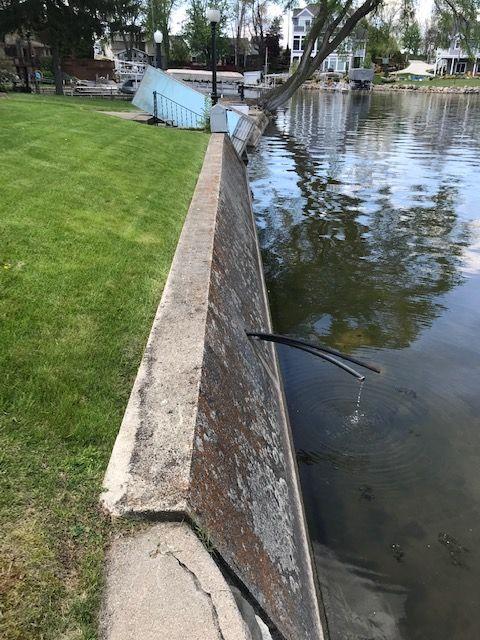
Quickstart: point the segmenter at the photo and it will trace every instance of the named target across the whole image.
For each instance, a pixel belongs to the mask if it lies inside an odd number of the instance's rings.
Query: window
[[[293,42],[293,50],[296,51],[300,50],[300,37],[294,37]]]
[[[310,28],[311,24],[311,20],[305,20],[305,30],[308,30]]]
[[[456,73],[462,74],[466,72],[466,62],[457,62],[456,67]]]

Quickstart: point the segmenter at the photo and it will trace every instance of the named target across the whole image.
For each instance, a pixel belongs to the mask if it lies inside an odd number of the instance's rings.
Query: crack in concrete
[[[212,613],[212,618],[217,631],[219,636],[219,640],[226,640],[225,636],[223,635],[217,610],[210,592],[205,590],[202,585],[198,577],[193,570],[192,570],[183,562],[176,556],[174,552],[168,552],[168,555],[171,555],[178,562],[179,566],[187,572],[191,576],[196,589],[205,596],[209,601]]]

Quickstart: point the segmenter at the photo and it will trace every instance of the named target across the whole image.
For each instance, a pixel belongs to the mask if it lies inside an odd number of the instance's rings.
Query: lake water
[[[418,94],[332,94],[304,92],[276,117],[250,160],[249,168],[275,332],[319,342],[381,365],[382,374],[368,373],[358,402],[359,382],[335,366],[296,350],[278,346],[298,460],[306,512],[331,638],[335,640],[479,640],[480,626],[480,97]]]

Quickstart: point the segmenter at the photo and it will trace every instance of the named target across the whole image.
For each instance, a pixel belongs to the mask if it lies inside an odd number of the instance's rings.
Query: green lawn
[[[129,100],[115,100],[93,97],[73,97],[67,96],[24,94],[18,94],[9,94],[9,98],[18,103],[26,102],[28,104],[43,104],[52,106],[54,104],[72,108],[77,110],[79,109],[93,111],[139,111]]]
[[[414,81],[406,80],[401,82],[408,84],[415,84],[420,86],[459,87],[480,87],[480,77],[473,77],[475,78],[468,77],[448,78],[434,77],[436,78],[418,81]]]
[[[420,80],[410,80],[408,76],[403,77],[399,76],[394,84],[403,85],[433,86],[444,87],[480,87],[480,77],[465,77],[451,78],[435,77],[430,79]],[[374,77],[374,84],[389,84],[387,83],[383,83],[381,75],[376,74]]]
[[[113,527],[99,512],[98,501],[102,480],[202,162],[208,138],[204,133],[149,127],[95,113],[94,108],[104,108],[107,101],[35,96],[11,96],[0,99],[0,142],[2,166],[0,176],[0,594],[1,601],[0,636],[3,640],[71,640],[95,638],[104,547]]]

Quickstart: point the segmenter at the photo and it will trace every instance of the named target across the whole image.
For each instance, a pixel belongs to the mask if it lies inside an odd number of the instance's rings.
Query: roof
[[[389,75],[406,75],[429,76],[433,76],[433,66],[435,65],[425,63],[424,61],[418,60],[410,60],[409,65],[404,69],[392,73]]]
[[[318,13],[319,9],[319,5],[317,4],[310,4],[306,6],[306,7],[294,9],[293,12],[293,17],[296,17],[306,9],[315,17]]]
[[[186,81],[211,81],[212,77],[212,72],[207,70],[191,69],[168,69],[166,73],[173,76],[174,78]],[[244,78],[241,73],[233,72],[217,71],[217,78],[219,81],[230,82],[243,82]]]
[[[241,37],[239,40],[239,50],[242,54],[246,53],[250,55],[254,55],[258,54],[259,50],[257,45],[249,39],[245,37]],[[229,47],[235,47],[237,39],[234,37],[227,38]]]

